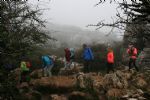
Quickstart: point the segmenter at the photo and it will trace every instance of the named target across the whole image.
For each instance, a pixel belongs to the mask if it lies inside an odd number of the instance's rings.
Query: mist
[[[92,44],[108,43],[112,43],[114,41],[121,41],[122,39],[121,34],[124,33],[119,30],[115,29],[111,32],[112,27],[105,27],[95,31],[96,27],[86,27],[87,25],[92,24],[97,24],[99,21],[104,20],[109,23],[113,22],[111,17],[115,17],[117,5],[115,3],[111,4],[109,2],[105,3],[105,5],[102,4],[101,6],[94,6],[100,1],[98,0],[50,0],[46,0],[34,1],[32,0],[28,2],[31,6],[31,7],[38,7],[34,5],[38,5],[39,9],[45,9],[47,10],[43,10],[43,14],[41,18],[46,20],[46,30],[50,33],[49,35],[57,40],[58,41],[49,41],[49,43],[52,47],[56,48],[62,46],[74,47],[76,48],[80,47],[83,43]],[[111,34],[109,35],[106,34]]]

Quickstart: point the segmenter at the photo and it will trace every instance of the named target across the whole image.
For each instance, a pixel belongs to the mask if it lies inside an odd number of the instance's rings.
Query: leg
[[[110,67],[112,72],[114,72],[114,64],[112,63],[111,62]]]
[[[52,76],[51,69],[52,71],[53,65],[50,65],[48,68],[48,76]]]
[[[91,70],[91,61],[88,61],[88,72],[92,71]]]
[[[129,70],[133,67],[131,66],[132,64],[132,59],[130,57],[129,64]]]
[[[107,73],[111,72],[110,71],[110,63],[107,63]]]
[[[139,71],[138,67],[136,65],[136,59],[133,59],[133,64],[136,70]]]
[[[44,77],[48,76],[47,75],[47,66],[45,66],[43,70],[44,72]]]
[[[84,63],[84,73],[88,72],[87,71],[88,65],[88,61],[85,60]]]
[[[65,70],[67,67],[67,61],[65,59],[64,64],[65,68],[64,66]]]
[[[66,67],[67,69],[70,68],[70,61],[67,61],[66,63]]]

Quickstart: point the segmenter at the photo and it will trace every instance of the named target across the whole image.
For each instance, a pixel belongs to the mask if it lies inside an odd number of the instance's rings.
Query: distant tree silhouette
[[[124,36],[126,37],[130,37],[138,39],[137,40],[136,42],[142,41],[142,44],[140,45],[144,45],[145,40],[146,41],[150,41],[150,27],[149,29],[150,23],[150,0],[109,0],[110,2],[111,3],[116,2],[114,3],[118,3],[119,6],[117,7],[124,11],[122,16],[119,11],[118,13],[117,11],[116,18],[118,20],[114,21],[113,19],[113,23],[105,23],[104,20],[103,20],[99,22],[95,25],[89,25],[92,26],[96,26],[98,30],[99,29],[105,26],[114,27],[123,30],[125,30],[127,34],[128,32],[128,36]],[[95,5],[97,6],[101,4],[106,2],[106,0],[101,0]]]

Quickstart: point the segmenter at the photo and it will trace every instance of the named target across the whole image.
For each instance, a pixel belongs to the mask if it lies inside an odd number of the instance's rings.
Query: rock
[[[120,98],[129,98],[129,95],[127,93],[126,95],[124,95]]]
[[[81,71],[83,68],[84,67],[76,66],[72,68],[68,68],[64,69],[66,68],[61,68],[59,72],[59,75],[71,75],[81,72]]]
[[[141,89],[137,89],[137,92],[140,94],[144,94],[144,93]]]
[[[106,95],[109,97],[121,97],[125,94],[125,90],[113,88],[108,90]]]
[[[86,88],[84,81],[85,75],[84,73],[78,73],[76,77],[77,81],[76,85],[77,83],[77,87],[78,86],[81,88]]]
[[[139,99],[133,98],[129,98],[126,100],[137,100]]]
[[[24,82],[17,86],[19,89],[24,88],[29,88],[29,86],[27,82]]]
[[[145,87],[147,84],[147,82],[142,78],[137,78],[137,86],[141,87]]]
[[[42,92],[49,92],[51,93],[60,91],[61,92],[67,92],[71,90],[75,87],[76,83],[76,79],[74,77],[60,76],[54,76],[50,77],[43,77],[40,79],[31,80],[30,83],[31,86],[32,84],[33,88],[37,89]]]
[[[129,80],[130,78],[131,80],[132,74],[128,72],[126,73],[125,74],[125,79]]]
[[[133,94],[132,96],[133,98],[137,98],[140,97],[140,94]]]
[[[146,98],[142,97],[138,97],[138,100],[148,100]]]
[[[118,89],[127,88],[128,87],[128,83],[125,77],[124,73],[120,72],[122,71],[117,71],[116,73],[108,74],[105,75],[103,79],[103,84],[104,88],[108,89],[113,88],[120,88]]]
[[[43,70],[41,69],[37,69],[35,70],[30,74],[31,78],[35,79],[40,78],[43,76]]]
[[[63,95],[52,94],[51,96],[50,94],[50,100],[68,100],[67,97],[66,97]]]
[[[86,99],[91,100],[92,100],[92,99],[91,95],[83,92],[76,91],[72,92],[69,96],[69,100],[88,100]]]

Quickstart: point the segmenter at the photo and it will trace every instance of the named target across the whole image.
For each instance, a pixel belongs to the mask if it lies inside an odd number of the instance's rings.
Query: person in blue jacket
[[[87,73],[85,72],[90,72],[90,69],[91,65],[90,67],[92,60],[93,62],[94,58],[91,48],[89,47],[85,44],[83,44],[83,50],[84,48],[83,52],[84,66],[84,72]]]
[[[47,76],[52,76],[52,75],[51,71],[54,65],[53,59],[49,56],[47,55],[43,55],[45,56],[42,56],[43,67],[45,67],[43,69],[45,78]]]

